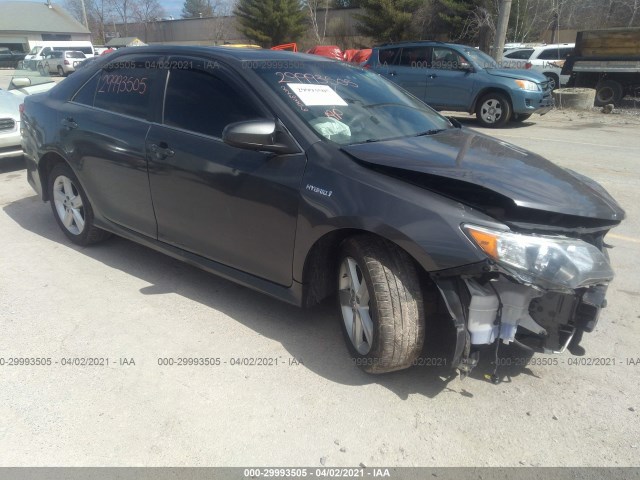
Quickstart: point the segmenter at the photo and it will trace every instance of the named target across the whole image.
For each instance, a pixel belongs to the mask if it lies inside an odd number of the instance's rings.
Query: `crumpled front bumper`
[[[455,276],[436,276],[434,280],[441,294],[456,329],[457,338],[452,365],[466,375],[477,363],[479,350],[498,341],[508,344],[512,343],[532,351],[542,353],[562,353],[567,349],[573,353],[582,353],[579,345],[583,332],[592,332],[597,324],[601,309],[606,306],[607,285],[594,285],[567,292],[546,291],[533,285],[525,285],[502,273],[482,273],[474,266],[475,271]]]

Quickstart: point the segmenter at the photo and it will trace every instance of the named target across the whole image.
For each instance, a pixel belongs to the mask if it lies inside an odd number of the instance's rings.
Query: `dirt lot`
[[[20,161],[3,165],[0,175],[0,317],[2,358],[21,357],[52,358],[52,366],[0,366],[0,466],[130,466],[245,466],[250,465],[375,466],[640,466],[640,280],[640,201],[640,118],[633,112],[613,114],[556,112],[504,130],[483,132],[534,151],[600,181],[625,207],[629,218],[608,237],[617,277],[609,291],[609,303],[595,332],[585,335],[586,364],[571,365],[572,356],[534,356],[531,364],[520,365],[522,353],[505,350],[503,382],[495,386],[483,377],[493,370],[487,355],[469,379],[452,378],[447,368],[420,367],[382,376],[370,376],[351,365],[331,304],[306,313],[183,264],[125,240],[115,238],[91,249],[72,246],[55,224],[49,205],[39,201],[27,183]],[[157,359],[183,357],[221,358],[216,367],[160,366]],[[108,358],[108,366],[68,366],[61,363],[78,357]],[[277,366],[233,365],[244,356],[277,359]],[[463,120],[466,126],[475,128],[475,121]]]

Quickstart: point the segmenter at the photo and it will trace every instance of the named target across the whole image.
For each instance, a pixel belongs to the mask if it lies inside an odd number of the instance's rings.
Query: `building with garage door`
[[[71,14],[58,5],[42,1],[34,2],[10,1],[8,2],[0,2],[0,47],[5,47],[11,50],[27,52],[34,46],[34,42],[51,41],[91,41],[90,31],[82,24],[72,17]]]

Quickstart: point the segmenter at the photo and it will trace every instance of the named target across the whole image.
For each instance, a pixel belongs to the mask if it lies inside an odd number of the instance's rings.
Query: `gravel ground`
[[[573,365],[568,361],[576,357],[535,355],[532,362],[516,350],[503,350],[502,384],[494,385],[484,378],[493,368],[487,354],[469,379],[453,378],[447,368],[422,367],[380,376],[369,376],[350,364],[332,304],[305,312],[208,274],[118,237],[91,248],[72,247],[55,224],[49,205],[39,201],[27,183],[20,161],[3,163],[0,175],[0,295],[1,357],[52,358],[52,366],[0,366],[0,466],[245,466],[249,465],[378,466],[640,466],[640,368],[639,337],[640,203],[637,196],[640,179],[640,136],[635,115],[555,112],[503,130],[483,132],[532,150],[600,181],[625,207],[629,218],[608,237],[617,277],[609,291],[609,305],[594,333],[585,335],[586,359],[605,359],[608,365]],[[158,358],[183,357],[221,358],[221,364],[214,367],[158,366]],[[80,357],[107,358],[110,365],[101,367],[62,366],[63,359]],[[244,356],[277,359],[278,365],[264,366],[231,365]],[[462,119],[468,127],[475,128],[475,121]]]

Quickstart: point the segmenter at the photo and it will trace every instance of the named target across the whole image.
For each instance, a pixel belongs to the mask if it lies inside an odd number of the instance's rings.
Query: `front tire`
[[[108,237],[109,233],[96,227],[94,223],[94,217],[91,205],[80,183],[72,170],[67,164],[59,163],[52,170],[48,178],[48,194],[54,216],[63,232],[73,243],[84,246],[101,241]]]
[[[490,128],[500,128],[507,124],[511,117],[512,111],[511,104],[509,100],[503,93],[493,92],[483,96],[479,101],[476,110],[476,115],[479,122],[482,126]]]
[[[561,87],[560,82],[559,76],[554,73],[550,73],[546,72],[543,74],[549,79],[550,85],[551,90],[554,90]]]
[[[382,373],[403,369],[411,366],[421,352],[424,342],[425,323],[422,291],[416,266],[408,254],[395,245],[378,237],[364,235],[347,239],[341,247],[338,282],[338,297],[344,337],[354,362],[368,373]]]

